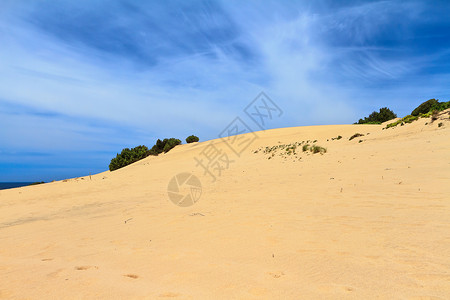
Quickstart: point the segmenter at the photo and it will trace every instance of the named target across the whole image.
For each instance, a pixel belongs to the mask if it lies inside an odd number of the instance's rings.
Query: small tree
[[[133,163],[150,155],[150,152],[146,146],[142,145],[131,149],[127,148],[124,148],[121,152],[121,153],[116,155],[116,157],[112,159],[109,166],[109,170],[112,171],[116,170],[132,163]]]
[[[432,108],[432,107],[437,105],[439,104],[438,100],[434,99],[429,99],[421,104],[416,108],[412,111],[411,115],[413,116],[417,116],[420,114],[425,114],[429,112]]]
[[[158,139],[155,144],[151,149],[151,151],[150,149],[151,155],[157,155],[163,152],[164,151],[164,147],[167,142],[168,139],[165,139],[161,141],[162,140]]]
[[[198,140],[200,139],[196,136],[194,135],[192,135],[186,138],[186,143],[191,143],[200,141]]]
[[[438,103],[433,105],[430,109],[431,112],[436,111],[438,111],[439,112],[444,110],[450,108],[450,101],[446,102],[438,102]]]
[[[176,146],[181,144],[181,140],[175,138],[171,138],[166,141],[166,142],[163,149],[164,153],[166,153]]]
[[[379,112],[374,111],[368,116],[370,117],[365,117],[364,120],[360,119],[357,124],[380,124],[384,122],[388,121],[397,117],[397,116],[393,111],[386,107],[382,108],[380,108]]]

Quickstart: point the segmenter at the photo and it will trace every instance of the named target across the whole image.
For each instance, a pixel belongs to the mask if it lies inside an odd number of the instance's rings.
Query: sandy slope
[[[0,191],[0,298],[35,299],[88,298],[267,299],[450,299],[450,121],[447,114],[442,128],[426,119],[385,131],[379,125],[347,125],[288,128],[258,132],[258,139],[238,158],[220,140],[214,143],[235,161],[213,182],[193,160],[209,143],[183,145],[160,157],[151,157],[114,172],[31,187]],[[191,207],[181,208],[168,201],[167,190],[168,181],[179,172],[194,172],[203,183],[202,199]],[[261,147],[314,139],[329,150],[325,155],[300,153],[301,159],[274,157],[255,151]],[[349,142],[348,137],[357,132],[367,134]],[[344,139],[330,140],[340,134]]]

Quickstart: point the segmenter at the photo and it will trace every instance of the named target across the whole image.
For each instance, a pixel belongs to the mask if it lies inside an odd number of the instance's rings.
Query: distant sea
[[[33,182],[0,182],[0,190],[5,189],[14,188],[19,187],[26,186],[32,183]]]

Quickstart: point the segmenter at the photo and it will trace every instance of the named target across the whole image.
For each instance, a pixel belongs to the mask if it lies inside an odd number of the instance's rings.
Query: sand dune
[[[212,142],[233,161],[214,182],[194,160],[211,142],[179,145],[167,154],[148,158],[116,171],[35,186],[0,191],[0,298],[33,299],[89,298],[265,299],[448,299],[450,294],[450,122],[448,112],[441,114],[441,120],[432,123],[427,119],[385,130],[379,125],[345,125],[286,128],[257,132],[257,137],[239,158],[220,139]],[[202,196],[192,207],[178,207],[168,200],[167,188],[172,176],[184,172],[192,173],[201,180]],[[297,148],[297,156],[266,153],[264,148],[308,140],[327,148],[326,154],[307,154]],[[365,135],[349,141],[349,137],[358,132]],[[344,138],[331,140],[339,135]]]

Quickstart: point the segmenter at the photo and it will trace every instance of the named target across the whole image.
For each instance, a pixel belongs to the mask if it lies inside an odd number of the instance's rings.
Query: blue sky
[[[283,116],[270,124],[270,128],[292,126],[351,123],[386,105],[402,117],[427,98],[450,101],[450,2],[446,1],[134,1],[79,0],[75,1],[40,1],[2,0],[0,7],[0,181],[50,181],[107,170],[110,159],[123,148],[144,144],[151,147],[157,138],[176,137],[184,140],[189,134],[197,134],[201,140],[213,139],[263,90],[284,110]]]

